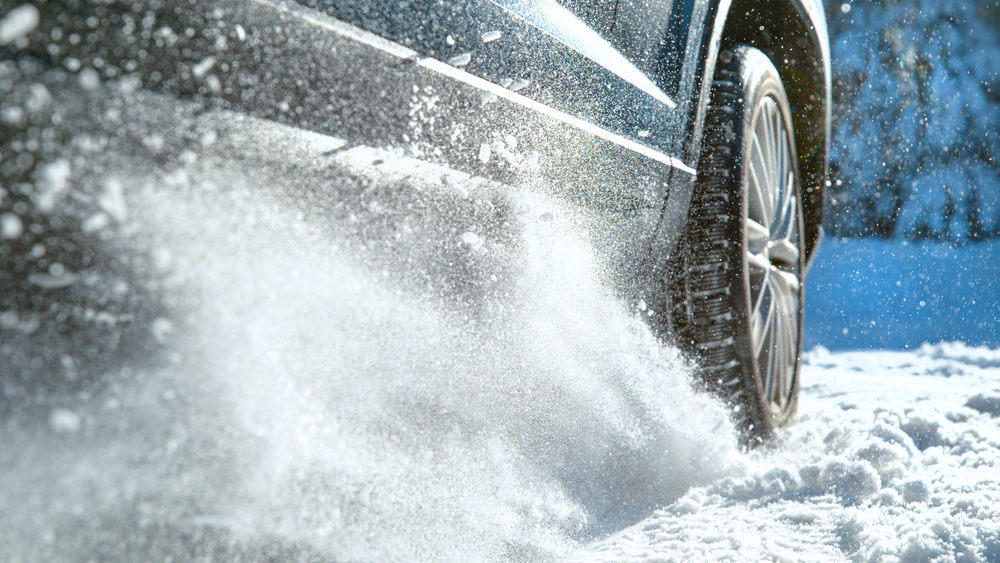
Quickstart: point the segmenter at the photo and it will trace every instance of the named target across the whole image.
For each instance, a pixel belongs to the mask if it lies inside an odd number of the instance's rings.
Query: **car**
[[[797,405],[805,275],[821,238],[830,123],[830,59],[824,12],[820,0],[284,0],[151,0],[117,1],[51,0],[43,4],[18,3],[0,8],[0,49],[5,60],[31,58],[68,70],[93,69],[93,80],[136,76],[144,88],[204,100],[227,109],[372,146],[401,147],[414,156],[471,174],[514,184],[531,182],[607,219],[600,243],[610,280],[663,339],[677,343],[698,365],[705,386],[728,403],[747,444],[759,443],[792,417]],[[5,174],[10,183],[29,172],[12,165]]]

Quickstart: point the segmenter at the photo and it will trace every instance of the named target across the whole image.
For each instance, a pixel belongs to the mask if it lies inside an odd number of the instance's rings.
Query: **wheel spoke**
[[[767,243],[770,258],[773,263],[780,267],[792,268],[798,263],[800,252],[797,245],[786,239]]]
[[[753,144],[751,160],[750,158],[751,167],[758,182],[758,193],[761,197],[763,217],[767,227],[770,229],[774,211],[772,197],[769,189],[766,195],[762,190],[773,185],[771,179],[759,137],[755,134]],[[759,183],[761,175],[764,177],[764,183]]]
[[[764,200],[764,190],[766,190],[766,186],[760,182],[760,175],[752,159],[749,168],[749,186],[747,191],[748,199],[748,207],[747,212],[748,218],[755,221],[763,227],[769,234],[768,223],[768,217],[766,211],[766,204]]]
[[[764,351],[770,349],[766,345],[770,339],[763,336],[767,335],[770,336],[771,328],[775,318],[775,309],[776,305],[773,293],[768,285],[762,293],[762,296],[766,295],[768,299],[761,299],[761,303],[767,300],[767,307],[766,314],[762,317],[758,314],[756,318],[758,319],[758,330],[754,331],[755,341],[755,355],[760,356]]]
[[[772,204],[772,213],[777,214],[780,208],[781,186],[780,187],[781,176],[779,173],[779,158],[780,150],[778,146],[776,116],[772,102],[769,98],[764,100],[764,109],[766,118],[767,142],[769,150],[769,158],[768,162],[770,171]],[[776,224],[772,219],[772,225]]]
[[[787,272],[773,266],[771,272],[772,276],[782,289],[790,295],[798,295],[800,287],[800,282],[799,277],[796,273]]]
[[[798,215],[797,210],[798,206],[792,194],[792,190],[788,189],[789,196],[783,204],[783,213],[782,217],[775,225],[775,234],[777,238],[787,239],[793,236],[798,219]],[[793,185],[794,181],[793,173],[790,169],[785,175],[787,187]]]
[[[762,259],[766,264],[767,258],[762,254],[767,246],[770,234],[767,228],[760,223],[752,219],[748,219],[746,223],[746,227],[747,249],[750,254],[760,254]]]

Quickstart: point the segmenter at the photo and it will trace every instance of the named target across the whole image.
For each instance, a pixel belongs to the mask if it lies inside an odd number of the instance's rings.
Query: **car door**
[[[674,101],[649,74],[656,70],[659,36],[672,3],[650,0],[647,7],[629,5],[623,14],[618,0],[402,0],[395,2],[372,2],[365,0],[298,0],[307,5],[416,51],[422,56],[438,59],[474,76],[498,84],[547,107],[582,120],[637,143],[668,153],[676,146],[677,131],[684,129],[683,112],[673,111]],[[652,20],[633,21],[629,18],[655,14]]]

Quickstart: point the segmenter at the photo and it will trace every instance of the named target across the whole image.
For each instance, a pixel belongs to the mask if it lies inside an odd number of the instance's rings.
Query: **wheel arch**
[[[708,16],[711,22],[710,33],[705,35],[699,99],[707,100],[710,95],[717,57],[720,51],[741,44],[751,45],[765,53],[778,69],[791,105],[796,148],[801,176],[804,216],[806,263],[810,264],[822,235],[823,204],[827,178],[831,103],[831,79],[828,32],[823,8],[818,0],[722,0]],[[694,104],[696,111],[692,151],[699,151],[707,103]]]

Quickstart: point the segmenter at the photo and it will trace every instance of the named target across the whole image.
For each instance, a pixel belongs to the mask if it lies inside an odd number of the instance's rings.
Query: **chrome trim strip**
[[[637,153],[695,176],[696,171],[686,165],[680,160],[635,142],[590,123],[499,86],[434,59],[424,58],[419,61],[420,65],[483,90],[491,92],[498,96],[537,112],[548,116]]]

